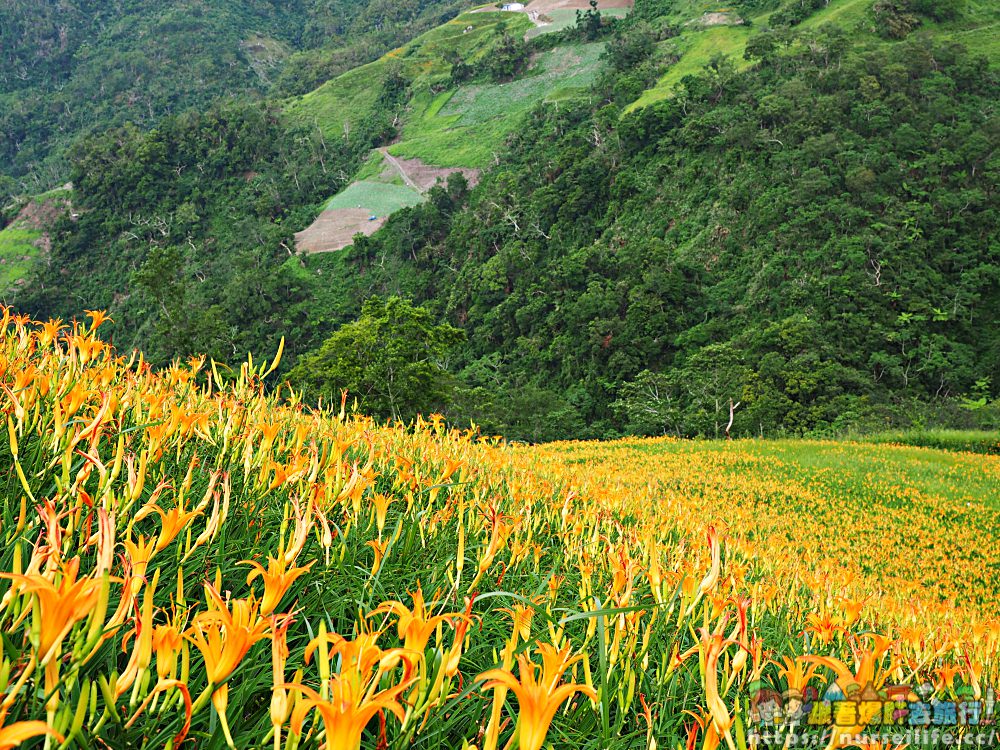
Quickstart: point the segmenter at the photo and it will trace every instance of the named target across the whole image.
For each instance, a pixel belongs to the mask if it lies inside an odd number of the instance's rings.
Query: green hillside
[[[419,87],[428,87],[447,79],[449,70],[448,55],[454,53],[473,63],[488,49],[488,42],[501,23],[514,34],[523,34],[532,26],[527,16],[520,13],[478,12],[464,14],[418,37],[402,47],[388,53],[376,61],[350,71],[325,83],[315,90],[289,103],[287,110],[294,121],[318,125],[326,137],[340,137],[352,124],[356,125],[376,108],[380,86],[384,78],[391,73],[402,75]]]
[[[79,135],[128,122],[147,128],[190,107],[204,108],[219,98],[258,96],[280,90],[303,91],[338,73],[375,58],[387,50],[454,15],[464,4],[459,0],[421,0],[410,3],[384,3],[379,0],[235,0],[184,0],[166,3],[143,0],[110,3],[93,0],[7,0],[0,15],[0,200],[6,172],[20,190],[30,192],[66,180],[65,152]]]
[[[461,378],[450,412],[508,435],[531,439],[630,432],[717,436],[728,419],[728,403],[739,402],[733,425],[739,434],[830,433],[938,424],[996,427],[1000,353],[1000,244],[996,235],[997,61],[989,47],[964,50],[954,38],[989,21],[996,12],[974,3],[946,22],[914,12],[908,33],[886,33],[872,5],[842,0],[797,17],[799,3],[770,4],[752,25],[688,26],[712,7],[693,3],[639,3],[634,21],[607,42],[609,71],[599,78],[587,101],[531,112],[500,164],[464,202],[406,210],[373,237],[358,240],[346,264],[332,266],[359,303],[372,294],[409,297],[465,329],[468,339],[451,365]],[[667,44],[684,53],[664,69],[660,55]],[[781,12],[796,22],[768,26]],[[637,80],[651,86],[635,96]]]
[[[659,43],[656,51],[661,59],[670,61],[667,71],[636,100],[627,107],[626,112],[654,103],[670,96],[685,76],[697,73],[718,56],[729,58],[739,69],[747,65],[743,57],[749,39],[767,29],[780,3],[754,2],[735,3],[735,9],[697,0],[660,4],[665,12],[657,17],[682,29],[678,36]],[[962,12],[954,18],[941,20],[925,16],[916,17],[919,22],[914,31],[919,34],[929,34],[941,41],[954,41],[997,62],[1000,56],[1000,6],[988,0],[970,0],[962,3]],[[816,8],[794,26],[799,32],[815,31],[826,26],[835,26],[856,42],[878,33],[881,21],[873,11],[873,0],[832,0],[831,2],[811,3]],[[733,19],[725,24],[703,26],[697,22],[706,14],[721,12]],[[809,1],[792,5],[809,6]]]
[[[451,78],[449,60],[459,59],[471,67],[483,62],[501,33],[520,38],[534,27],[525,13],[480,12],[465,13],[370,64],[351,70],[287,105],[287,112],[295,123],[319,127],[326,138],[349,137],[350,131],[377,110],[382,82],[390,75],[402,76],[408,83],[409,98],[403,113],[399,140],[390,147],[391,154],[420,159],[440,167],[483,167],[489,163],[506,134],[515,129],[525,113],[542,100],[564,98],[591,86],[600,70],[603,47],[600,43],[564,45],[532,54],[531,66],[511,80],[496,82],[471,81],[457,86]]]
[[[451,420],[524,440],[645,434],[718,436],[732,414],[735,435],[836,435],[952,428],[994,431],[1000,426],[1000,254],[996,186],[1000,185],[996,5],[981,0],[743,0],[724,7],[693,0],[640,0],[626,17],[581,15],[580,23],[534,35],[528,14],[487,10],[459,15],[301,94],[310,75],[323,76],[318,58],[293,52],[297,71],[273,99],[242,98],[163,118],[156,129],[118,127],[84,138],[71,155],[80,219],[54,233],[49,260],[12,294],[14,302],[37,317],[71,317],[81,309],[108,308],[121,324],[124,346],[141,346],[155,365],[200,350],[222,361],[287,342],[282,375],[304,359],[331,368],[293,385],[323,384],[303,397],[335,400],[346,380],[335,361],[307,357],[339,330],[339,341],[385,322],[361,319],[368,298],[400,296],[418,308],[414,319],[459,327],[465,339],[433,357],[442,379],[413,410],[439,410]],[[321,253],[297,255],[295,240],[326,208],[350,214]],[[368,210],[387,223],[369,238],[354,234]],[[454,166],[480,168],[443,186],[433,185]],[[379,352],[414,352],[389,344]]]

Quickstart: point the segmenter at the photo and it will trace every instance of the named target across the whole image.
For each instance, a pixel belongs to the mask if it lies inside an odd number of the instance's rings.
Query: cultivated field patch
[[[419,158],[430,164],[454,167],[486,167],[493,161],[509,135],[515,133],[523,115],[539,102],[576,94],[592,84],[601,70],[604,45],[600,43],[560,46],[539,55],[526,75],[510,82],[469,84],[455,90],[432,95],[429,91],[420,93],[413,100],[400,142],[388,148],[396,157]]]

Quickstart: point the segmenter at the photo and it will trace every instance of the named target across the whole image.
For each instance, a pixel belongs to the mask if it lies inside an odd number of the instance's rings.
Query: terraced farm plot
[[[329,200],[321,213],[309,227],[295,235],[297,247],[306,252],[327,252],[339,250],[350,245],[357,234],[371,235],[384,224],[389,215],[402,208],[415,205],[424,199],[419,192],[404,185],[366,180],[353,183],[340,193]]]
[[[386,216],[405,207],[417,205],[422,199],[418,192],[407,186],[381,182],[362,181],[353,183],[326,203],[325,209],[347,209],[362,208],[377,216]]]
[[[478,170],[465,168],[444,168],[427,165],[418,159],[397,158],[384,153],[385,149],[376,149],[371,155],[358,174],[359,178],[340,193],[329,200],[316,220],[306,229],[296,234],[297,248],[310,253],[335,251],[351,245],[356,234],[371,235],[381,227],[392,213],[423,201],[425,192],[440,182],[445,182],[452,172],[462,172],[469,185],[476,185],[479,175]]]

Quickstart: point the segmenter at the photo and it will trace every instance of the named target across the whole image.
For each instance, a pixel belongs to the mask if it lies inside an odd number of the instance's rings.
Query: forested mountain
[[[523,15],[502,13],[502,23],[463,21],[299,99],[233,100],[135,125],[101,129],[69,152],[77,218],[61,220],[46,261],[13,301],[35,315],[69,317],[86,308],[110,308],[123,346],[142,345],[155,365],[200,350],[222,360],[287,344],[282,373],[311,398],[336,399],[345,386],[385,417],[438,409],[458,423],[473,419],[487,430],[530,440],[640,433],[719,434],[736,402],[734,434],[829,433],[918,424],[982,424],[995,420],[1000,371],[999,92],[994,9],[988,2],[923,3],[919,0],[748,0],[723,11],[694,0],[639,0],[627,20],[582,12],[565,30],[521,40]],[[372,155],[409,149],[453,167],[467,153],[491,155],[476,187],[457,173],[344,252],[307,255],[296,250],[294,237],[354,175],[372,175]],[[339,53],[301,52],[271,77],[283,98],[336,72],[354,39],[383,39],[358,14]],[[550,50],[604,44],[588,89],[548,93],[512,125],[500,117],[561,72]],[[257,31],[296,49],[336,34],[307,11],[298,28],[261,25]],[[462,137],[491,139],[469,148],[448,133],[480,116]],[[492,98],[510,102],[491,116]],[[260,5],[254,18],[277,20]]]
[[[612,72],[600,86],[603,106],[537,110],[505,160],[465,202],[431,202],[398,214],[381,233],[355,243],[346,277],[360,286],[357,296],[403,294],[462,323],[470,338],[461,363],[481,420],[496,418],[482,404],[520,404],[505,415],[559,434],[610,431],[622,424],[638,431],[715,432],[728,418],[728,399],[744,402],[736,423],[741,432],[843,425],[885,412],[895,399],[929,399],[966,393],[980,380],[1000,378],[1000,245],[997,241],[996,81],[983,60],[921,38],[887,49],[848,49],[836,31],[767,51],[742,75],[724,61],[686,82],[681,95],[623,118],[614,100],[618,77]]]
[[[348,68],[369,61],[413,35],[452,16],[462,4],[456,0],[282,0],[180,0],[172,3],[153,0],[4,0],[0,5],[0,180],[12,191],[19,183],[29,188],[50,187],[65,176],[64,149],[80,134],[130,122],[146,130],[168,115],[178,114],[191,107],[203,108],[220,97],[285,92],[299,93]]]

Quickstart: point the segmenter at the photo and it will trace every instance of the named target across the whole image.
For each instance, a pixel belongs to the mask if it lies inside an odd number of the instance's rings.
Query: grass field
[[[358,748],[593,749],[749,748],[752,727],[769,726],[784,747],[793,730],[815,738],[814,747],[841,748],[840,735],[865,732],[889,710],[926,701],[906,687],[927,684],[936,704],[979,701],[1000,677],[1000,533],[1000,457],[871,444],[788,441],[681,442],[661,439],[516,447],[447,428],[435,415],[410,426],[378,424],[345,409],[309,412],[270,376],[278,361],[226,368],[197,357],[158,373],[119,358],[93,332],[105,321],[99,312],[82,325],[33,324],[6,311],[0,326],[0,482],[7,501],[0,511],[1,742],[45,734],[47,747]],[[824,715],[821,702],[804,730],[792,716],[758,711],[753,699],[764,691],[782,693],[791,713],[814,688],[824,695],[836,680],[844,710]],[[976,727],[951,727],[963,747]],[[910,748],[955,747],[937,739]]]
[[[540,54],[529,74],[511,82],[496,84],[471,84],[435,95],[424,90],[415,96],[399,142],[389,149],[395,155],[421,159],[434,165],[454,167],[462,166],[479,168],[487,166],[507,135],[515,130],[524,114],[539,102],[580,92],[593,83],[600,70],[604,44],[595,43],[560,47]]]
[[[0,291],[9,289],[13,284],[23,278],[31,269],[35,259],[41,253],[35,243],[42,237],[42,232],[38,230],[9,226],[0,231]]]
[[[386,216],[405,207],[416,205],[424,199],[417,191],[406,186],[383,182],[361,181],[352,183],[344,190],[329,200],[324,208],[328,209],[339,208],[353,208],[360,207],[368,210],[379,216]]]

